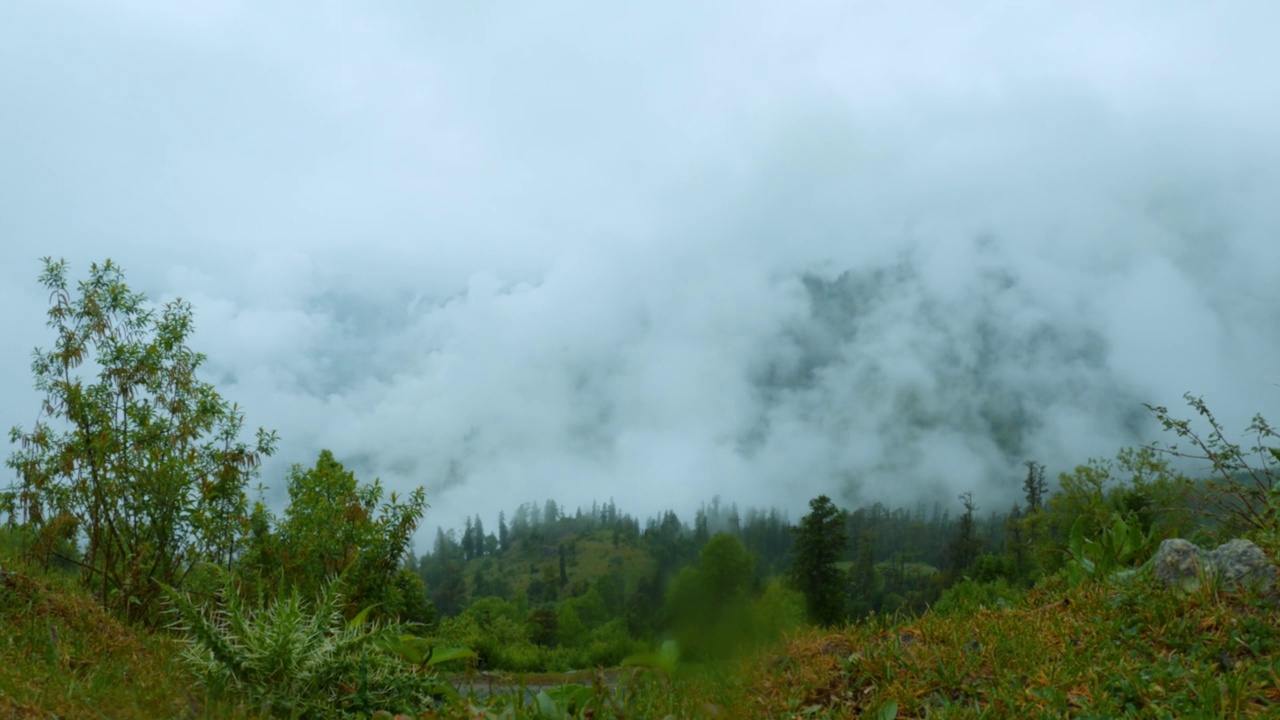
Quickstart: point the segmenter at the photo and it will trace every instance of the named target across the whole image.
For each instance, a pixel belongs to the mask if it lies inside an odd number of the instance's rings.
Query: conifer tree
[[[481,518],[477,513],[473,525],[473,549],[475,556],[480,557],[486,555],[485,535]]]
[[[1023,490],[1027,505],[1027,514],[1033,514],[1042,509],[1044,496],[1047,491],[1047,484],[1044,476],[1045,470],[1043,465],[1032,460],[1028,460],[1025,464],[1028,469],[1027,475],[1023,484]]]
[[[947,571],[952,581],[958,579],[963,572],[975,562],[981,549],[982,541],[977,535],[974,514],[977,508],[972,498],[972,492],[964,492],[959,498],[965,511],[958,520],[957,534],[947,548]]]
[[[791,579],[794,586],[805,598],[810,620],[821,625],[831,625],[844,619],[847,611],[847,601],[844,591],[844,578],[836,564],[847,550],[848,540],[845,529],[844,515],[827,496],[822,495],[810,501],[810,513],[803,517],[796,531]]]
[[[471,560],[475,555],[475,541],[472,520],[468,515],[465,520],[465,527],[461,543],[462,544],[463,556],[465,560]]]

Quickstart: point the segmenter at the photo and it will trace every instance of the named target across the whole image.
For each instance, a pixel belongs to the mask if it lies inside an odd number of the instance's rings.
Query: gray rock
[[[1265,594],[1273,593],[1276,583],[1276,566],[1263,550],[1250,541],[1235,539],[1218,547],[1210,553],[1210,562],[1219,581],[1230,587],[1241,587]]]
[[[1153,574],[1168,587],[1181,587],[1189,581],[1199,582],[1205,569],[1205,564],[1202,550],[1191,542],[1183,539],[1169,539],[1163,541],[1151,562]]]
[[[1244,589],[1271,596],[1275,592],[1277,571],[1276,566],[1263,550],[1248,540],[1234,539],[1211,551],[1207,551],[1184,539],[1170,539],[1162,542],[1151,562],[1152,572],[1169,587],[1187,588],[1198,586],[1201,581],[1214,580],[1222,589]]]

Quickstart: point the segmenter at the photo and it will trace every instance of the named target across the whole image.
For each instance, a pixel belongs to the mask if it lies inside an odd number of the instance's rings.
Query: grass
[[[808,633],[790,640],[782,651],[755,665],[736,711],[743,716],[841,718],[856,717],[1004,718],[1097,717],[1171,718],[1188,717],[1275,717],[1280,710],[1280,684],[1277,679],[1279,634],[1272,606],[1208,589],[1188,595],[1174,594],[1145,581],[1119,587],[1093,584],[1071,589],[1042,589],[1029,593],[1019,605],[1002,609],[975,608],[898,623],[874,620],[833,633]]]
[[[109,615],[68,576],[32,572],[9,561],[0,583],[0,625],[5,630],[0,645],[0,718],[153,718],[205,717],[200,697],[190,694],[191,680],[174,670],[179,645],[170,638],[136,632]]]

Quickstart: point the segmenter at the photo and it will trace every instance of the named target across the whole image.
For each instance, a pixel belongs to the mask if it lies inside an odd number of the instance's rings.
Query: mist
[[[206,378],[283,441],[261,476],[279,502],[285,469],[329,448],[361,477],[397,490],[428,488],[428,527],[552,497],[569,508],[612,497],[627,512],[688,511],[713,496],[800,513],[821,492],[844,504],[944,502],[967,490],[987,509],[1008,507],[1027,458],[1045,463],[1052,474],[1159,435],[1142,403],[1177,406],[1186,391],[1201,395],[1231,428],[1259,412],[1276,416],[1280,314],[1280,93],[1274,92],[1280,6],[1270,3],[1079,2],[1063,8],[998,2],[806,2],[777,5],[646,3],[629,9],[584,2],[515,7],[342,3],[13,2],[0,10],[0,300],[4,300],[0,420],[29,427],[38,408],[28,369],[30,348],[47,345],[38,257],[68,257],[74,277],[109,256],[157,303],[180,297],[193,303]]]

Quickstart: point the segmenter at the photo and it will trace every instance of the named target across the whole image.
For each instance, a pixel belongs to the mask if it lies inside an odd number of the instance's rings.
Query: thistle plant
[[[325,584],[315,602],[305,601],[296,589],[261,607],[251,607],[228,584],[217,602],[205,607],[196,603],[189,594],[166,588],[175,618],[173,627],[187,638],[182,658],[213,696],[241,701],[247,707],[263,709],[266,714],[295,718],[329,717],[378,711],[414,712],[430,706],[441,685],[433,675],[411,665],[386,648],[405,633],[400,624],[368,621],[369,607],[349,621],[342,616],[343,603],[336,579]]]

